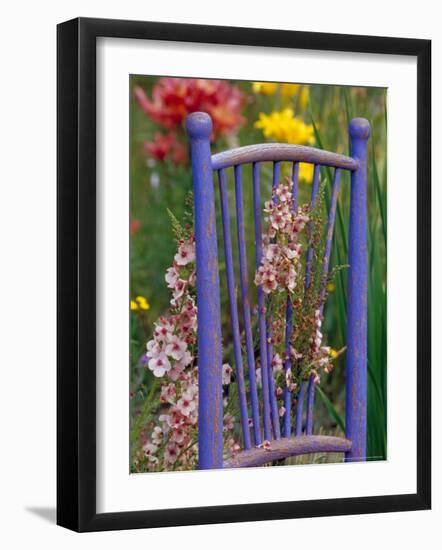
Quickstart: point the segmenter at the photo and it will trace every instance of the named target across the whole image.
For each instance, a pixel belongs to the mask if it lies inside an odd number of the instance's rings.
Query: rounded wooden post
[[[370,126],[368,120],[361,118],[354,118],[349,125],[349,131],[351,147],[351,156],[359,162],[359,167],[351,173],[351,190],[348,261],[350,265],[348,279],[347,332],[346,400],[346,437],[352,441],[351,450],[346,453],[345,461],[362,461],[366,459],[367,397],[367,264],[368,260],[367,251],[367,147],[370,134]]]
[[[206,113],[197,112],[189,115],[186,121],[187,132],[190,138],[193,179],[195,214],[196,264],[197,277],[196,281],[198,316],[198,369],[199,403],[198,427],[199,469],[223,468],[223,414],[222,391],[222,362],[219,277],[214,195],[213,174],[211,162],[210,137],[212,132],[212,121]]]

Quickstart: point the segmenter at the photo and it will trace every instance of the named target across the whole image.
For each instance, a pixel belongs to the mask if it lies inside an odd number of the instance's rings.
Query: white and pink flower
[[[160,343],[156,340],[154,339],[149,341],[146,345],[147,353],[146,352],[147,357],[152,358],[158,357],[162,350]]]
[[[170,357],[177,361],[181,360],[187,350],[187,343],[179,338],[175,335],[172,335],[169,339],[167,344],[165,348],[165,353]]]
[[[184,295],[187,285],[187,281],[180,278],[178,279],[177,279],[173,288],[173,300],[171,301],[172,305],[176,305],[178,299],[179,300]]]
[[[229,364],[226,363],[222,365],[222,384],[225,385],[229,385],[231,382],[231,378],[233,373],[233,369],[232,368]]]
[[[183,393],[181,397],[177,402],[177,407],[181,414],[185,416],[189,416],[196,410],[197,404],[194,396],[189,393]]]
[[[178,457],[179,451],[179,447],[174,443],[169,443],[171,444],[167,445],[164,453],[164,459],[166,463],[170,464],[174,464],[176,461]]]
[[[283,362],[281,356],[277,353],[273,356],[272,363],[271,363],[274,373],[282,372],[283,368]]]
[[[154,357],[149,360],[148,365],[149,369],[153,372],[154,376],[161,378],[165,375],[165,373],[171,369],[171,365],[167,356],[164,352],[162,352],[155,357]]]
[[[173,266],[168,268],[166,272],[165,279],[167,283],[168,288],[174,289],[176,283],[179,278],[179,273],[176,268]]]
[[[174,258],[175,263],[180,266],[184,266],[195,261],[195,247],[194,242],[188,241],[182,241],[179,246],[178,251]]]

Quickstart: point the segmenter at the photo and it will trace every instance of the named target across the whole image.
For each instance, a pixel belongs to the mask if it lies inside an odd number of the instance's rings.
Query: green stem
[[[150,414],[151,414],[152,410],[157,404],[156,399],[154,402],[154,397],[156,397],[156,393],[160,384],[160,379],[155,379],[152,384],[151,388],[144,402],[143,407],[140,414],[137,418],[131,433],[130,439],[132,444],[136,441],[142,428],[147,421]]]

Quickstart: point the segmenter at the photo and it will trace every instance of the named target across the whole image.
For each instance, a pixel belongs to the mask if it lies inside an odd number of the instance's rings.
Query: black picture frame
[[[247,28],[81,18],[58,24],[57,93],[58,264],[57,269],[58,360],[57,386],[57,524],[78,532],[249,521],[417,510],[430,509],[431,500],[431,260],[431,41],[403,38],[345,35]],[[417,225],[417,493],[408,494],[317,500],[107,513],[96,513],[96,237],[96,41],[97,37],[107,37],[292,48],[330,51],[403,55],[417,57]]]

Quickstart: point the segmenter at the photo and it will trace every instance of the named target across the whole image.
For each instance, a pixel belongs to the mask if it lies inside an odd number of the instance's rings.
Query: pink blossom
[[[313,377],[313,381],[315,384],[319,384],[320,382],[320,377],[317,371],[313,369],[311,372],[311,374],[314,378]]]
[[[176,305],[176,301],[183,296],[188,282],[182,279],[177,279],[173,290],[173,305]]]
[[[235,440],[234,438],[229,438],[227,442],[228,449],[231,454],[234,455],[240,450],[240,446],[239,445]]]
[[[280,248],[279,245],[275,244],[269,244],[265,249],[264,254],[264,258],[270,262],[276,257],[277,257],[280,252]]]
[[[287,258],[291,260],[296,258],[300,258],[302,249],[301,245],[298,243],[289,243],[283,250]]]
[[[164,459],[166,463],[173,464],[175,463],[178,457],[178,455],[179,449],[177,445],[173,443],[170,443],[166,448],[164,454]]]
[[[287,202],[291,199],[292,195],[288,186],[283,185],[279,185],[276,189],[275,193],[281,202]]]
[[[183,241],[180,245],[177,253],[174,258],[175,261],[178,265],[183,266],[195,261],[195,246],[193,242],[189,242]]]
[[[195,398],[198,396],[198,386],[196,382],[197,381],[194,381],[190,380],[186,389],[186,391],[189,396],[194,399]]]
[[[272,227],[276,230],[284,230],[291,219],[290,211],[286,211],[286,208],[277,208],[270,217],[270,222]]]
[[[181,398],[178,400],[177,405],[178,410],[185,416],[190,416],[193,411],[195,411],[196,407],[196,403],[192,395],[185,393],[183,393]]]
[[[152,443],[148,442],[146,442],[143,446],[143,450],[145,455],[148,459],[149,461],[154,463],[158,463],[159,459],[155,455],[158,449],[158,447]]]
[[[257,272],[255,276],[255,284],[262,287],[265,293],[269,293],[277,288],[277,284],[276,271],[271,263],[266,261],[264,264],[259,267]]]
[[[271,450],[271,445],[270,441],[266,440],[265,439],[262,443],[256,446],[258,448],[262,448],[266,450]]]
[[[156,325],[154,332],[154,336],[158,341],[163,342],[167,342],[172,334],[172,328],[169,322],[165,317],[161,317],[159,322]]]
[[[188,284],[191,286],[195,286],[196,282],[196,272],[194,269],[190,274],[188,278]]]
[[[309,222],[309,217],[305,215],[301,214],[297,215],[293,222],[293,232],[298,233],[302,231],[307,223]]]
[[[177,361],[174,365],[172,369],[168,372],[168,375],[171,380],[176,381],[178,380],[185,369],[185,364],[181,361]]]
[[[186,434],[183,428],[181,427],[176,427],[172,432],[172,434],[171,439],[178,444],[182,444],[186,438]]]
[[[187,343],[181,340],[175,335],[170,337],[167,345],[165,349],[165,353],[177,361],[182,359],[187,349]]]
[[[230,384],[233,371],[229,364],[226,363],[222,365],[222,385],[226,385]]]
[[[290,354],[293,359],[298,360],[302,358],[303,357],[302,353],[297,352],[297,351],[292,345],[290,348]]]
[[[224,431],[228,431],[233,430],[235,422],[235,416],[227,414],[225,415],[224,416]]]
[[[161,427],[159,426],[155,426],[152,433],[151,437],[152,441],[156,446],[160,446],[163,440],[163,431]]]
[[[147,352],[149,353],[145,354],[150,358],[154,358],[158,356],[161,352],[161,347],[159,343],[155,340],[151,340],[146,344]]]
[[[173,403],[175,399],[176,395],[176,388],[174,384],[163,384],[161,388],[160,401],[164,403]],[[169,377],[171,372],[172,371],[169,371]]]
[[[149,369],[153,372],[154,376],[159,377],[163,377],[166,372],[170,370],[171,366],[169,361],[165,353],[161,352],[159,355],[149,360],[148,365]]]
[[[192,354],[187,350],[185,351],[184,351],[182,356],[180,360],[183,364],[184,366],[188,366],[192,362],[193,358]]]
[[[297,273],[293,264],[290,264],[289,268],[284,280],[284,284],[288,291],[292,292],[295,289],[296,285],[296,281]]]
[[[291,368],[288,368],[285,373],[285,377],[286,383],[287,388],[290,389],[292,380],[292,373]]]
[[[196,308],[190,312],[186,309],[180,314],[179,321],[179,325],[180,329],[184,329],[186,333],[189,329],[196,330],[197,326]]]
[[[169,432],[173,425],[172,420],[172,418],[170,414],[163,414],[159,415],[158,419],[162,424],[162,433],[166,434],[169,433]],[[152,438],[153,440],[153,435]]]
[[[272,367],[274,372],[281,372],[283,369],[283,362],[279,354],[278,353],[274,355],[272,361]]]
[[[168,284],[168,288],[174,288],[177,281],[179,277],[179,274],[175,267],[174,268],[173,266],[168,268],[166,272],[165,279]]]

